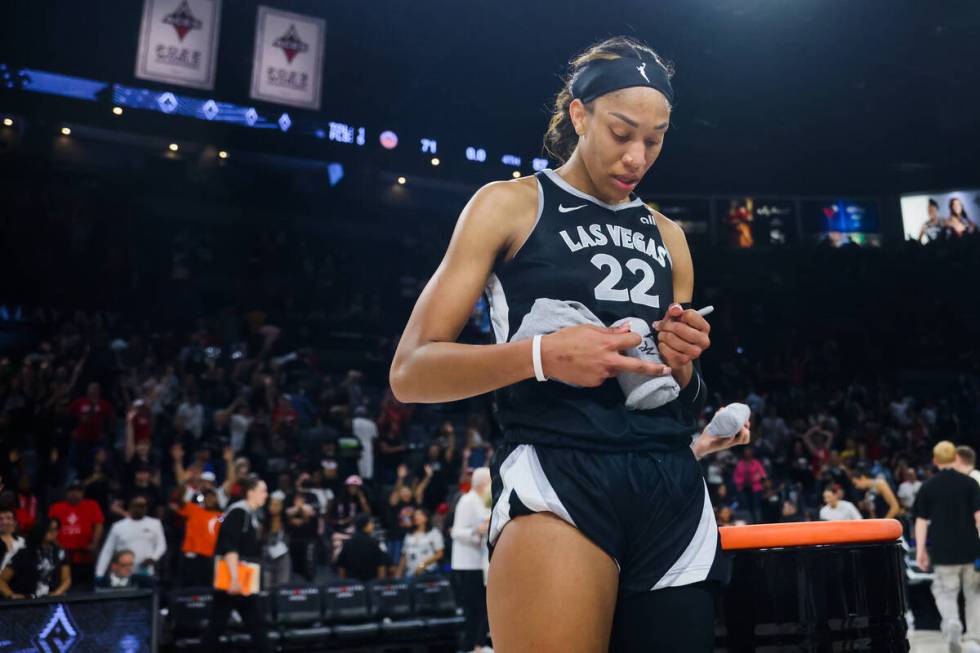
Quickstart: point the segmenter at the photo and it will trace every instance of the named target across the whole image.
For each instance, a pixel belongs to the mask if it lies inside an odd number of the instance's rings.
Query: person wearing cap
[[[359,514],[371,515],[370,505],[363,490],[363,482],[359,475],[349,475],[345,481],[345,489],[334,503],[331,522],[335,530],[345,530],[352,526],[354,518]]]
[[[103,546],[96,565],[96,577],[104,576],[115,553],[120,550],[130,550],[134,553],[137,573],[154,576],[159,562],[167,550],[166,540],[160,519],[147,516],[147,502],[144,497],[137,495],[129,503],[129,516],[113,524]]]
[[[213,579],[214,567],[214,552],[220,529],[222,513],[216,491],[212,489],[205,489],[199,495],[195,494],[189,502],[182,499],[186,494],[182,489],[175,493],[176,500],[171,503],[171,508],[185,520],[184,538],[182,543],[179,567],[179,581],[181,586],[197,586],[210,585]]]
[[[233,450],[229,447],[224,447],[223,456],[226,468],[226,477],[224,483],[216,486],[217,478],[213,471],[202,469],[201,463],[197,462],[185,468],[183,463],[184,451],[182,444],[178,443],[171,447],[171,455],[173,459],[174,476],[178,483],[185,488],[183,501],[190,501],[196,493],[211,489],[215,491],[219,506],[222,510],[227,506],[237,480],[240,476],[241,466],[235,461]]]
[[[66,490],[65,500],[54,503],[48,511],[48,516],[57,519],[60,526],[57,542],[64,551],[71,566],[73,583],[77,586],[83,586],[94,581],[94,570],[95,556],[102,539],[105,519],[102,510],[96,501],[84,498],[84,489],[81,481],[73,481]]]

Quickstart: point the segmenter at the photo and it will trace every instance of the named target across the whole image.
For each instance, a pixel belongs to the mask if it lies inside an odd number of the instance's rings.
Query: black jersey
[[[649,322],[660,319],[673,300],[672,262],[652,213],[635,194],[626,202],[612,206],[574,188],[549,168],[535,174],[538,185],[538,218],[529,236],[512,261],[497,260],[485,288],[497,343],[509,341],[538,298],[581,302],[607,326],[624,317],[636,317]],[[607,450],[670,449],[688,445],[707,391],[698,373],[675,400],[654,410],[627,410],[623,393],[615,377],[595,388],[575,388],[557,381],[539,382],[534,378],[497,390],[495,398],[496,414],[508,442],[558,445]]]

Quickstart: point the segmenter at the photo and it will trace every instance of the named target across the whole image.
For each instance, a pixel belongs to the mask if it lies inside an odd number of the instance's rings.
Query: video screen
[[[850,246],[880,247],[881,243],[878,202],[870,200],[827,199],[825,200],[804,200],[801,205],[803,231],[808,240],[828,244],[835,247]]]
[[[137,595],[117,596],[107,593],[94,598],[69,598],[63,601],[16,601],[0,603],[0,653],[27,651],[39,651],[43,653],[140,653],[153,651],[154,617],[154,602],[152,594],[144,593]]]
[[[978,227],[980,215],[980,190],[962,190],[943,193],[904,195],[900,198],[903,225],[906,240],[915,240],[924,244],[938,240],[953,239],[978,233]]]
[[[716,200],[716,215],[720,223],[720,242],[733,248],[746,249],[757,247],[780,246],[796,241],[798,225],[796,205],[795,200],[761,197],[740,197]]]

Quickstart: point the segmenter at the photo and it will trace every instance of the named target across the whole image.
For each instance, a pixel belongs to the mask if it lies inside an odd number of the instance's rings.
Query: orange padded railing
[[[720,527],[722,549],[729,551],[736,550],[819,545],[894,541],[900,537],[903,531],[900,523],[893,519],[871,519],[867,520],[802,522]]]

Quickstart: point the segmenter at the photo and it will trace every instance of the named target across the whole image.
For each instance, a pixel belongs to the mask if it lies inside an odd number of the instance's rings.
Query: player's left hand
[[[749,444],[751,439],[750,422],[747,421],[736,436],[730,437],[714,437],[705,430],[694,441],[691,446],[697,458],[699,459],[706,455],[718,452],[736,446]]]
[[[694,309],[684,310],[678,303],[669,305],[663,319],[653,322],[652,326],[657,333],[659,351],[664,363],[672,369],[679,369],[700,357],[702,353],[710,347],[710,323]]]

